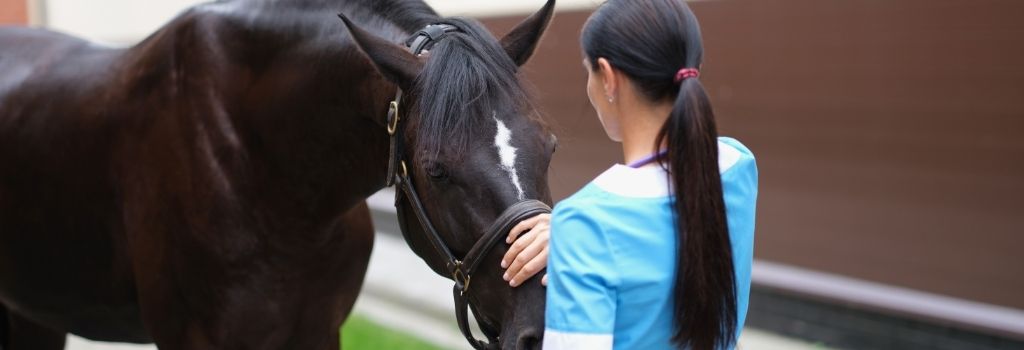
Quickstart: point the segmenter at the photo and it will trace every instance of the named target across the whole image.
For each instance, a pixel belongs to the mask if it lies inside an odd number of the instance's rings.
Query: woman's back
[[[672,348],[674,306],[672,296],[675,280],[678,245],[667,173],[659,165],[637,168],[615,165],[575,194],[557,205],[552,217],[551,253],[545,349],[573,348],[658,349]],[[719,138],[719,168],[721,175],[736,278],[737,324],[743,325],[748,300],[753,249],[755,207],[757,192],[757,170],[753,154],[735,139]]]

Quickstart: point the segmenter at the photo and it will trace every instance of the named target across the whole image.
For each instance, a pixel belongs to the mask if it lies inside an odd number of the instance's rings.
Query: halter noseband
[[[469,343],[477,350],[498,349],[498,330],[484,323],[476,308],[468,303],[466,298],[469,291],[473,274],[479,266],[485,255],[495,247],[504,235],[517,223],[525,219],[539,214],[552,212],[550,207],[539,200],[524,200],[510,206],[501,214],[461,260],[455,257],[428,217],[411,179],[404,159],[403,130],[399,113],[402,91],[399,87],[395,99],[390,102],[387,120],[387,130],[390,140],[390,148],[386,183],[388,187],[394,185],[399,188],[395,195],[395,205],[398,212],[399,222],[402,231],[407,234],[405,215],[401,201],[406,198],[412,208],[416,218],[434,249],[445,259],[445,270],[455,282],[453,293],[458,326]],[[412,54],[417,55],[430,48],[449,33],[458,31],[457,27],[447,24],[431,24],[416,33],[405,42]],[[467,309],[473,312],[488,341],[476,340],[469,327]]]

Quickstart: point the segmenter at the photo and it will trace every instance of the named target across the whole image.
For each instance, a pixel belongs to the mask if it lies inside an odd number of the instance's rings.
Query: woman
[[[697,20],[683,0],[610,0],[598,9],[585,24],[581,41],[589,77],[587,93],[609,138],[621,143],[626,165],[614,165],[574,195],[559,203],[552,214],[525,221],[509,232],[508,242],[515,242],[501,264],[508,269],[505,278],[515,287],[548,264],[545,349],[733,349],[746,313],[752,262],[757,175],[753,154],[736,140],[718,137],[710,103],[698,75],[702,57],[702,41]]]

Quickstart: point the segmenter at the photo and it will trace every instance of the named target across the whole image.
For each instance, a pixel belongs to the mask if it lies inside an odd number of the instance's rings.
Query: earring
[[[613,103],[614,99],[612,97],[608,97],[608,101],[609,103]]]

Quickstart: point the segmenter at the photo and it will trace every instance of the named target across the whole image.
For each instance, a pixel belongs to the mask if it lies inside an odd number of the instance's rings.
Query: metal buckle
[[[465,273],[462,269],[462,262],[457,260],[452,275],[453,279],[459,287],[461,295],[468,292],[471,280],[471,276]]]
[[[405,161],[403,159],[400,163],[401,169],[401,175],[400,175],[402,179],[408,178],[408,173]]]
[[[389,119],[387,127],[387,131],[390,136],[394,136],[397,129],[398,124],[399,120],[399,113],[398,108],[399,106],[397,101],[391,101],[389,107]]]

